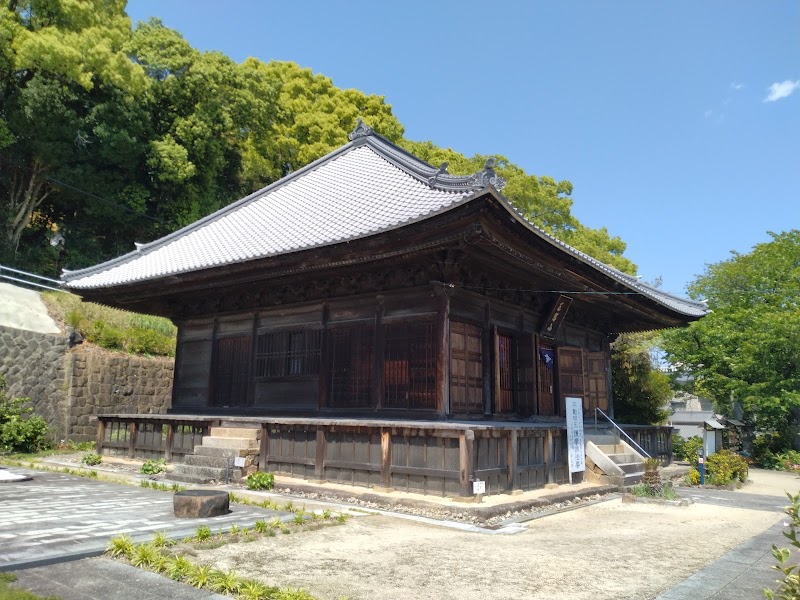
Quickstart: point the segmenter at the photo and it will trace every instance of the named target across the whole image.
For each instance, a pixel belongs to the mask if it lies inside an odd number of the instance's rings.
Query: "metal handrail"
[[[60,286],[63,282],[53,279],[27,272],[1,265],[0,266],[0,279],[3,279],[20,283],[27,285],[54,291],[65,291],[65,290],[51,286],[45,285],[3,273],[5,271],[11,272],[23,276],[59,285]]]
[[[596,413],[598,412],[604,417],[623,435],[645,456],[648,458],[652,458],[650,454],[648,453],[636,442],[622,429],[617,425],[613,419],[612,419],[598,407],[595,408]]]

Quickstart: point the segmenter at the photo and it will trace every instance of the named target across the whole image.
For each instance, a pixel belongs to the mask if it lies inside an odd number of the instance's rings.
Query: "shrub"
[[[98,454],[94,453],[89,453],[84,455],[81,460],[82,464],[89,466],[94,466],[102,463],[102,456]]]
[[[695,468],[692,468],[689,473],[685,476],[684,480],[686,484],[693,485],[699,485],[701,479],[699,470]]]
[[[793,450],[787,450],[775,456],[777,464],[776,468],[788,471],[800,471],[800,452]]]
[[[693,436],[689,438],[682,444],[681,449],[680,459],[691,463],[697,469],[699,462],[699,452],[703,446],[703,441],[701,437],[697,436]]]
[[[707,458],[706,463],[707,476],[709,481],[712,485],[726,485],[737,482],[743,483],[747,480],[748,472],[748,466],[746,460],[739,455],[727,449],[719,450],[719,451]]]
[[[45,449],[50,446],[47,436],[48,432],[48,425],[41,416],[33,414],[33,408],[25,405],[30,402],[30,398],[10,398],[6,392],[7,383],[4,377],[0,374],[0,447],[6,451],[30,453]]]
[[[163,458],[159,458],[161,459],[155,460],[151,459],[144,462],[142,466],[140,471],[144,474],[157,474],[162,473],[166,471],[166,460]]]
[[[274,475],[271,473],[259,471],[252,474],[247,477],[246,484],[247,489],[254,490],[271,490],[274,486]]]
[[[787,442],[784,437],[777,433],[765,433],[757,435],[753,443],[753,459],[761,468],[782,470],[782,464],[778,455],[786,448],[791,447],[791,443]]]
[[[790,549],[782,548],[772,545],[772,554],[779,563],[772,568],[780,572],[785,576],[776,590],[764,589],[764,596],[770,600],[777,598],[781,600],[795,600],[800,597],[800,564],[787,564],[792,555]],[[785,510],[786,514],[790,516],[789,529],[784,535],[795,549],[800,550],[800,541],[797,536],[800,525],[800,494],[793,495],[786,493],[791,503]]]

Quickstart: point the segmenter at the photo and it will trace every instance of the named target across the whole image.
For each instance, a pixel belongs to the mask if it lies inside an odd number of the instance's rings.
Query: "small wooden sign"
[[[477,495],[484,494],[486,489],[485,486],[485,481],[480,480],[476,480],[472,482],[473,488],[473,494]]]
[[[560,295],[543,326],[540,332],[540,335],[550,338],[555,338],[556,333],[564,319],[567,311],[572,302],[572,298],[562,295]]]

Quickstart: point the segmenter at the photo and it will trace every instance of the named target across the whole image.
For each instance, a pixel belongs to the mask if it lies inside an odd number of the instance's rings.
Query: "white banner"
[[[566,397],[566,419],[568,442],[568,458],[570,475],[575,472],[583,472],[585,469],[585,452],[584,439],[582,398],[576,397]]]

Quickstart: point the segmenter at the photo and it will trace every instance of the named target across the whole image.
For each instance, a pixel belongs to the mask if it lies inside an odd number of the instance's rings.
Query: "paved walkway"
[[[103,554],[111,538],[124,533],[137,541],[147,541],[157,531],[165,531],[172,540],[193,535],[198,527],[205,525],[215,531],[235,525],[252,527],[257,519],[270,519],[278,516],[288,521],[293,515],[252,507],[233,504],[228,515],[205,519],[177,519],[173,513],[173,493],[111,483],[52,472],[42,472],[13,468],[12,472],[33,475],[30,481],[0,483],[0,571],[24,568]]]

